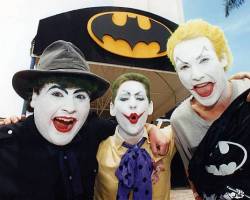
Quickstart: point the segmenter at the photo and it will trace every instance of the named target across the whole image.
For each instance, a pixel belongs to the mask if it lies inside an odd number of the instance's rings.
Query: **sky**
[[[228,76],[240,72],[246,71],[250,72],[250,62],[249,58],[250,54],[250,1],[246,0],[242,6],[237,9],[233,9],[228,17],[225,17],[224,6],[224,0],[211,0],[207,1],[203,0],[183,0],[183,5],[185,21],[186,20],[197,18],[201,18],[209,22],[222,28],[224,31],[233,55],[233,64],[228,72]]]
[[[35,0],[12,0],[10,1],[4,1],[0,8],[0,24],[1,28],[0,35],[0,88],[1,94],[0,113],[0,117],[7,117],[13,115],[18,115],[21,113],[23,101],[13,90],[11,81],[13,75],[16,71],[29,68],[30,58],[30,44],[36,33],[39,20],[46,17],[59,13],[80,8],[85,7],[105,5],[113,5],[112,2],[120,2],[121,6],[141,4],[135,8],[142,9],[147,7],[151,8],[150,12],[157,10],[159,14],[175,16],[177,18],[174,13],[181,7],[180,0],[76,0],[72,1],[64,0],[45,0],[41,1]],[[234,62],[233,67],[229,70],[228,75],[243,71],[250,71],[250,67],[248,58],[250,51],[249,49],[250,45],[250,1],[246,1],[240,8],[232,11],[229,17],[225,18],[223,0],[182,0],[185,20],[196,18],[201,18],[219,26],[224,30],[234,56]],[[182,13],[178,19],[183,19]],[[171,6],[176,3],[175,7]]]

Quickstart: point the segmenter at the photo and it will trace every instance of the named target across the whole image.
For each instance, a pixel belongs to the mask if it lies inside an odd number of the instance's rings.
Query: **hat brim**
[[[108,81],[90,72],[78,72],[56,71],[52,71],[30,70],[23,70],[14,74],[13,78],[12,79],[12,84],[14,89],[19,96],[26,100],[29,100],[29,98],[32,93],[35,83],[35,81],[45,77],[53,76],[60,77],[69,77],[79,79],[81,79],[97,86],[97,90],[90,91],[90,97],[91,101],[92,101],[102,96],[108,89],[110,85]]]

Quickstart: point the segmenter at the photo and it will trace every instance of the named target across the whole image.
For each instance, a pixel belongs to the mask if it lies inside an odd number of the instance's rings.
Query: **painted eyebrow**
[[[131,93],[125,90],[120,91],[127,94],[127,95],[131,95]]]
[[[188,62],[183,61],[178,57],[176,57],[176,62],[175,60],[176,64],[178,61],[182,63],[183,64],[188,64]]]
[[[48,90],[49,91],[56,88],[62,90],[67,94],[68,94],[68,92],[65,88],[60,85],[55,85],[51,86]]]
[[[137,95],[143,95],[141,93],[143,92],[141,91],[138,92],[134,94]]]
[[[73,92],[75,93],[72,94],[81,93],[79,92],[84,92],[88,94],[89,93],[85,90],[83,89],[79,89]]]
[[[127,95],[131,95],[131,93],[125,90],[121,91],[127,94]],[[142,91],[138,91],[140,92],[135,93],[135,95],[139,95],[143,92]]]
[[[204,51],[205,51],[209,50],[204,46],[203,47],[200,54],[196,59],[197,60],[198,60],[205,55],[203,55]]]

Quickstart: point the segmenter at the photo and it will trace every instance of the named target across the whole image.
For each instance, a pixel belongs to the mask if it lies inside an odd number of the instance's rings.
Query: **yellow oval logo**
[[[166,50],[166,46],[167,40],[172,33],[168,27],[157,21],[146,16],[141,15],[129,12],[106,12],[97,14],[90,18],[87,25],[87,29],[92,39],[101,47],[108,51],[118,55],[127,57],[136,58],[154,58],[164,56],[167,54]]]

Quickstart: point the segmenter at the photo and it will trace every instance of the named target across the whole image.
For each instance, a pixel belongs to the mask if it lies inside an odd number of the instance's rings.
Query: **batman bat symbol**
[[[125,25],[123,26],[119,26],[113,23],[112,18],[113,14],[111,13],[107,13],[109,14],[102,15],[96,18],[92,23],[92,30],[96,37],[101,41],[102,41],[103,36],[108,35],[112,37],[113,39],[118,40],[124,40],[131,46],[132,50],[136,44],[140,42],[145,42],[143,43],[149,44],[152,42],[156,42],[158,43],[160,47],[160,51],[157,53],[161,53],[165,51],[166,51],[166,45],[167,39],[170,35],[170,33],[167,29],[167,28],[153,20],[150,19],[151,27],[149,30],[145,30],[141,29],[138,25],[137,18],[132,18],[127,16],[127,21]]]
[[[207,172],[217,176],[224,176],[232,174],[236,171],[243,166],[247,159],[247,150],[240,144],[228,141],[219,141],[218,144],[217,148],[219,148],[219,150],[220,156],[217,158],[221,157],[222,159],[221,158],[222,162],[224,160],[225,163],[223,163],[218,166],[211,164],[207,166],[206,167]],[[239,150],[236,152],[238,152],[244,156],[238,165],[237,164],[236,160],[231,160],[231,158],[229,162],[228,157],[226,160],[227,155],[230,154],[234,153],[230,151],[234,147],[235,147]],[[239,153],[238,156],[240,156]],[[225,159],[222,158],[225,157]],[[230,147],[231,145],[231,149]],[[230,159],[230,155],[229,156]]]

